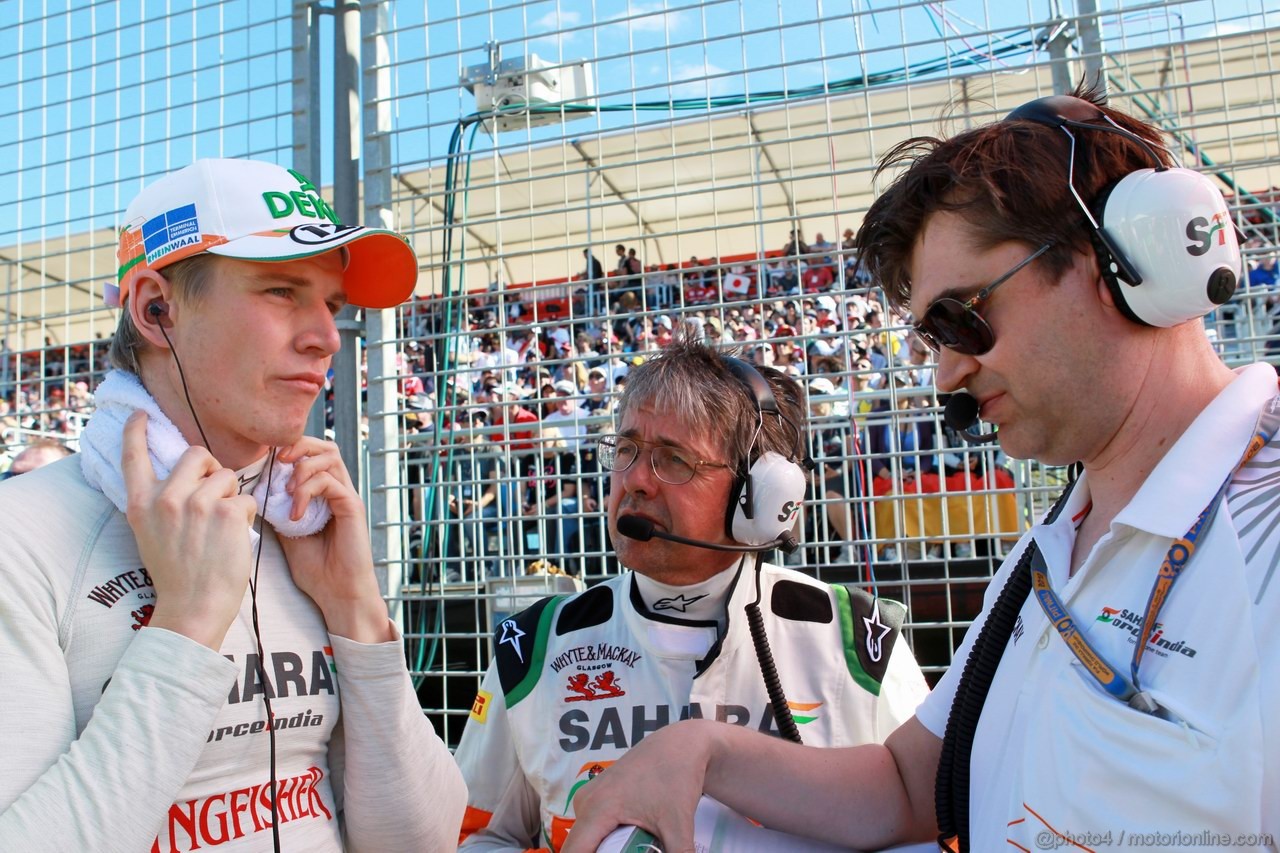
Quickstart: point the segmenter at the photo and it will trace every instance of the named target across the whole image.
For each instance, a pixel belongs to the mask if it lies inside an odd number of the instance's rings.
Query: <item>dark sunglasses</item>
[[[994,346],[994,335],[989,325],[977,310],[991,295],[996,288],[1050,249],[1053,243],[1046,243],[1003,275],[977,292],[974,296],[964,301],[949,297],[936,300],[927,309],[922,319],[912,327],[925,344],[936,353],[944,347],[965,355],[983,355]]]

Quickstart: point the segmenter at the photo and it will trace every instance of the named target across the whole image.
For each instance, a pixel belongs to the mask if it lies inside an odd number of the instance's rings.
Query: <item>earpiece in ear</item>
[[[163,331],[167,327],[172,329],[172,324],[168,316],[168,307],[167,303],[160,299],[155,299],[148,304],[146,310],[147,315],[151,318],[151,322]]]

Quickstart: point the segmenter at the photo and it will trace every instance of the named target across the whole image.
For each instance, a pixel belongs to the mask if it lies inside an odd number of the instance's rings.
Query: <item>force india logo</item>
[[[1161,657],[1168,657],[1172,652],[1191,658],[1197,654],[1197,650],[1187,645],[1184,640],[1172,641],[1165,636],[1163,623],[1156,623],[1146,640],[1149,650]],[[1131,635],[1130,642],[1136,642],[1139,632],[1142,619],[1140,615],[1126,609],[1103,607],[1096,621],[1127,631]]]

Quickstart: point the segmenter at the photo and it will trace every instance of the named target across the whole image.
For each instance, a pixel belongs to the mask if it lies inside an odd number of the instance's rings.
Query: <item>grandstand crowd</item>
[[[844,563],[860,558],[898,560],[901,518],[888,531],[871,504],[896,495],[1012,489],[1013,483],[998,449],[972,450],[941,422],[932,388],[933,355],[910,330],[909,319],[889,308],[856,265],[847,229],[842,244],[792,231],[783,247],[761,257],[693,258],[681,264],[643,266],[634,248],[617,245],[611,271],[586,249],[581,273],[552,285],[497,287],[455,298],[417,298],[402,310],[396,362],[404,440],[406,532],[413,556],[438,559],[444,580],[475,580],[506,570],[497,555],[542,554],[576,572],[602,570],[607,549],[598,511],[609,487],[595,465],[593,437],[611,428],[613,404],[632,367],[669,342],[680,326],[797,378],[810,397],[809,451],[816,463],[803,560]],[[47,339],[44,347],[24,351],[0,350],[0,477],[25,469],[14,462],[27,446],[45,448],[30,458],[49,458],[61,448],[75,449],[77,436],[93,409],[93,389],[106,372],[107,339],[62,346]],[[1208,327],[1233,347],[1245,325],[1280,332],[1280,296],[1276,258],[1252,244],[1248,296],[1220,310]],[[975,543],[932,534],[916,546],[914,556],[967,556]],[[331,426],[334,388],[327,390]],[[830,547],[820,556],[812,549],[822,542]]]

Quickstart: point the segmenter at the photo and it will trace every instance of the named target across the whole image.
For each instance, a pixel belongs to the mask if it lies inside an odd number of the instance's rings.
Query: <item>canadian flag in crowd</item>
[[[740,296],[747,296],[751,283],[750,277],[741,274],[733,273],[729,273],[723,276],[723,288],[725,293]]]

